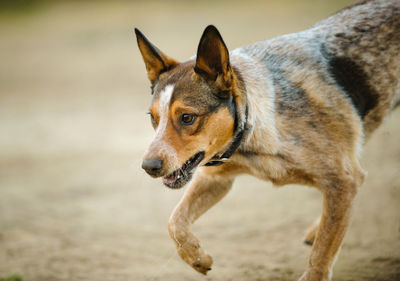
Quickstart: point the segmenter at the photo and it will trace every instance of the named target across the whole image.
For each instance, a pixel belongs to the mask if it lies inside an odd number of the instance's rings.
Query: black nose
[[[149,175],[154,176],[158,176],[160,173],[162,169],[162,160],[158,159],[145,159],[142,164],[142,167]]]

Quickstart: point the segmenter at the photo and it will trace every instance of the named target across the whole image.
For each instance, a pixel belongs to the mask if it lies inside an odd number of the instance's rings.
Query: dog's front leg
[[[326,281],[330,280],[332,267],[341,245],[350,220],[353,202],[357,191],[357,184],[351,181],[345,182],[341,181],[341,185],[333,185],[328,188],[322,190],[324,195],[323,210],[320,223],[318,228],[309,259],[308,267],[306,271],[300,279],[300,281]]]
[[[199,241],[196,236],[191,233],[189,229],[190,225],[199,217],[227,194],[231,187],[233,182],[233,178],[219,176],[212,173],[216,168],[201,168],[196,174],[184,196],[179,203],[172,214],[169,221],[169,232],[177,247],[177,251],[182,259],[200,273],[205,274],[211,269],[212,259],[200,246]]]

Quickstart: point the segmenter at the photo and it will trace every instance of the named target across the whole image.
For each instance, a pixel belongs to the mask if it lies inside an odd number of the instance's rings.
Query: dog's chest
[[[232,157],[232,162],[241,167],[242,173],[248,174],[263,180],[272,182],[275,185],[282,185],[287,183],[289,179],[288,176],[288,170],[284,160],[277,156],[265,154],[260,154],[248,152],[240,152]]]

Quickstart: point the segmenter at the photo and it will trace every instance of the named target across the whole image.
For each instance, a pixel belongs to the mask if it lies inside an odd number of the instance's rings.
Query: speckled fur
[[[244,106],[247,99],[249,111],[244,137],[239,147],[230,159],[224,165],[213,167],[199,167],[184,196],[174,211],[169,222],[169,230],[181,257],[196,270],[205,274],[209,271],[213,260],[200,246],[197,238],[190,232],[189,227],[198,217],[224,197],[232,185],[235,176],[246,173],[271,182],[278,186],[292,183],[309,185],[317,188],[323,193],[324,203],[322,215],[309,230],[306,239],[307,244],[313,244],[308,266],[300,281],[330,280],[333,265],[339,251],[351,216],[353,201],[364,179],[364,172],[358,163],[362,146],[384,119],[400,102],[400,0],[372,0],[359,2],[318,23],[305,31],[255,43],[232,51],[228,58],[224,58],[222,38],[214,35],[215,43],[212,47],[221,52],[222,72],[208,72],[208,80],[200,79],[201,71],[195,71],[198,64],[208,71],[207,64],[194,58],[180,65],[171,59],[165,59],[173,63],[164,71],[160,71],[161,64],[146,62],[146,50],[141,50],[147,66],[156,66],[147,70],[153,84],[154,97],[151,110],[156,110],[158,103],[158,93],[168,84],[175,84],[177,89],[172,98],[174,104],[198,107],[209,115],[190,142],[184,140],[184,132],[173,137],[166,135],[164,140],[177,150],[177,162],[181,164],[201,147],[206,150],[206,156],[201,165],[206,164],[216,152],[226,149],[229,143],[228,136],[234,135],[232,104],[214,95],[221,89],[232,97],[236,105],[235,109],[240,122],[244,120]],[[145,157],[154,157],[159,151],[150,151]],[[176,168],[175,164],[167,169],[161,176]],[[224,121],[228,126],[216,126]],[[171,104],[171,117],[175,107]],[[164,154],[163,161],[169,161]]]

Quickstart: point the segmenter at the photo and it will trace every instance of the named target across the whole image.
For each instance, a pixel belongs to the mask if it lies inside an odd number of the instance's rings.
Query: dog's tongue
[[[162,178],[163,183],[167,185],[170,185],[174,183],[177,179],[177,173],[173,173],[169,175]]]

